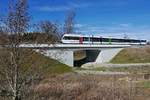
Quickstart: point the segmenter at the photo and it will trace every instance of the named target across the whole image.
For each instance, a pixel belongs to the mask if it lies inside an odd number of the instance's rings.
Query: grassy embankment
[[[21,53],[20,62],[21,60],[21,65],[23,69],[27,69],[31,67],[31,68],[35,68],[37,72],[38,69],[38,72],[44,73],[44,76],[47,75],[61,74],[69,72],[73,72],[72,71],[71,67],[68,66],[57,61],[44,56],[38,53],[31,50],[25,49],[26,50],[22,50]],[[1,58],[3,56],[5,57],[10,53],[5,50],[0,49],[0,54]]]
[[[25,59],[27,63],[26,63],[28,65],[25,65],[25,63],[24,64],[25,66],[32,66],[32,64],[37,65],[35,66],[42,68],[40,69],[47,72],[47,74],[61,74],[69,72],[73,71],[72,70],[70,67],[57,61],[44,56],[38,53],[34,52],[29,56],[25,58]]]
[[[150,47],[144,47],[142,48],[127,48],[123,50],[113,59],[112,58],[112,62],[111,60],[110,63],[117,64],[124,64],[137,63],[135,64],[142,63],[150,63]],[[96,68],[96,70],[101,71],[109,71],[113,72],[111,71],[116,72],[114,71],[121,72],[128,72],[136,74],[137,73],[150,73],[150,67],[149,65],[145,65],[145,66],[129,67],[131,66],[127,67],[108,67],[110,68],[102,67]]]
[[[150,63],[150,47],[145,47],[141,48],[127,48],[123,50],[113,59],[111,59],[113,60],[109,62],[112,63]]]

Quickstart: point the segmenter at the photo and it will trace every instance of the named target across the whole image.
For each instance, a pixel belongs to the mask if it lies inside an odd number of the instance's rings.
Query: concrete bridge
[[[61,62],[70,66],[79,66],[88,62],[105,63],[109,62],[112,58],[116,56],[121,50],[125,48],[130,47],[130,45],[109,45],[91,44],[49,44],[23,44],[19,46],[23,48],[31,48],[44,55],[57,60]]]

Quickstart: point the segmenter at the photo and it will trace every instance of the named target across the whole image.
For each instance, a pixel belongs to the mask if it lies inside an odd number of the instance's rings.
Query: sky
[[[97,34],[102,36],[119,37],[123,37],[125,33],[127,35],[131,38],[141,39],[145,39],[150,40],[150,0],[28,0],[29,6],[29,12],[31,16],[31,22],[35,23],[44,20],[49,20],[53,22],[56,22],[60,24],[60,26],[63,26],[65,18],[66,15],[69,9],[74,9],[75,13],[76,13],[75,20],[75,31],[84,34],[93,34],[93,35]],[[0,15],[5,15],[7,11],[8,5],[8,1],[10,0],[0,0]]]

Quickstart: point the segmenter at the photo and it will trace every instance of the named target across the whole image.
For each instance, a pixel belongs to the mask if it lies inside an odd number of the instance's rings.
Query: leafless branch
[[[74,32],[74,23],[75,15],[75,11],[71,9],[71,10],[68,11],[65,22],[64,27],[64,33],[66,34],[70,34]]]

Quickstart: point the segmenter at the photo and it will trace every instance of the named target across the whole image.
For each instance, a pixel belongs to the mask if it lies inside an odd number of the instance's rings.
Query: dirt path
[[[141,63],[127,64],[113,64],[109,63],[107,64],[93,63],[88,63],[81,66],[81,67],[86,69],[90,69],[100,67],[141,67],[144,66],[142,67],[149,66],[150,68],[150,63]]]
[[[85,70],[77,70],[74,72],[76,72],[80,74],[87,74],[100,75],[128,75],[130,73],[124,72],[105,72],[99,71]]]

